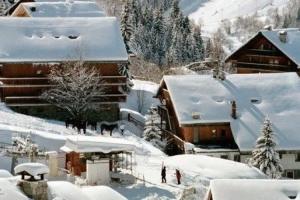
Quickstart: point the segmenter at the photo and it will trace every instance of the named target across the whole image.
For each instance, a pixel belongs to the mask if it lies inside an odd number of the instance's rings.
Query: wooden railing
[[[174,145],[175,143],[178,149],[179,149],[181,153],[185,153],[185,144],[184,146],[185,142],[183,140],[176,135],[170,131],[166,130],[162,130],[163,136],[165,139],[166,137],[168,141],[174,142]]]
[[[139,127],[144,128],[144,123],[140,121],[135,118],[129,113],[128,114],[128,121],[131,122],[137,126],[141,126]]]

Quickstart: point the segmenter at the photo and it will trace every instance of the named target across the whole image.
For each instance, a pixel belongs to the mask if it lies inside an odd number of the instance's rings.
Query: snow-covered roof
[[[121,33],[118,21],[115,17],[100,17],[86,18],[82,17],[64,18],[34,18],[2,17],[0,20],[0,62],[50,62],[72,60],[78,60],[80,57],[87,61],[94,61],[111,62],[120,61],[127,62],[128,57]]]
[[[14,169],[15,174],[19,174],[23,172],[27,172],[29,174],[33,176],[39,176],[37,175],[47,174],[49,173],[49,169],[46,165],[39,163],[22,163],[24,164],[17,165]]]
[[[106,186],[90,186],[81,188],[69,182],[61,181],[49,181],[48,184],[48,189],[51,199],[76,200],[94,200],[98,199],[109,200],[125,200],[127,199],[114,190]]]
[[[273,128],[278,144],[278,150],[300,150],[300,138],[299,134],[300,126],[300,81],[299,76],[295,73],[278,73],[276,74],[237,74],[227,75],[225,81],[218,80],[209,75],[164,76],[163,81],[165,82],[171,97],[180,126],[195,124],[205,124],[230,123],[233,135],[238,146],[241,151],[252,151],[256,140],[260,135],[260,131],[265,117],[268,116],[273,124]],[[231,101],[236,100],[238,118],[234,120],[231,116]],[[200,119],[193,119],[192,113],[200,113]]]
[[[169,157],[164,160],[164,164],[168,168],[172,168],[179,169],[183,173],[206,178],[210,180],[211,179],[222,179],[226,178],[237,179],[246,178],[244,179],[259,178],[266,178],[266,176],[260,172],[260,171],[253,167],[251,167],[245,164],[223,159],[207,156],[196,154],[187,154],[174,156]]]
[[[72,151],[80,153],[89,152],[99,152],[106,153],[122,151],[126,151],[131,152],[136,150],[136,145],[132,142],[129,141],[122,138],[105,137],[85,136],[71,136],[67,137],[65,145],[61,148],[62,151],[67,152],[72,152]]]
[[[29,15],[33,17],[105,17],[106,15],[104,10],[99,8],[99,7],[95,2],[91,1],[73,1],[75,2],[70,1],[68,2],[65,1],[61,2],[36,2],[24,3],[20,4],[23,5]]]
[[[236,50],[232,53],[225,59],[226,61],[229,59],[253,39],[257,37],[257,36],[261,34],[270,42],[275,46],[283,53],[293,61],[300,69],[300,56],[298,52],[300,52],[300,29],[298,28],[290,28],[288,29],[282,29],[262,30],[260,31]],[[287,34],[287,38],[286,42],[282,42],[279,37],[281,33],[285,33]]]
[[[0,199],[3,200],[28,200],[30,199],[26,197],[16,185],[16,183],[14,183],[7,179],[3,178],[1,178],[0,181]]]
[[[210,183],[210,191],[214,200],[241,200],[239,199],[248,200],[286,200],[295,199],[300,200],[300,180],[266,180],[256,179],[258,180],[252,179],[234,179],[236,180],[228,179],[220,179],[218,180],[212,180]]]
[[[284,29],[266,30],[262,30],[261,33],[274,45],[287,56],[294,62],[298,65],[298,69],[300,66],[300,53],[299,55],[300,49],[300,29],[296,28],[298,29]],[[287,38],[286,42],[282,42],[279,37],[280,33],[284,32],[287,34]]]

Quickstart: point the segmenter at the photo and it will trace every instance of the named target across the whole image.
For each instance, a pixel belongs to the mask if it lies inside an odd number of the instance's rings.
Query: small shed
[[[84,177],[85,176],[87,184],[91,185],[98,184],[106,184],[113,178],[111,174],[117,173],[119,169],[123,169],[132,170],[132,160],[133,154],[136,148],[135,144],[129,141],[122,138],[103,137],[87,136],[71,136],[67,138],[65,145],[60,149],[66,153],[66,160],[65,167],[72,175]]]

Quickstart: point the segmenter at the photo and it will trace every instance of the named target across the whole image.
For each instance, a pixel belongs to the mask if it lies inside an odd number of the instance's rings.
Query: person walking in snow
[[[178,185],[181,184],[181,174],[179,170],[177,168],[176,171],[176,176]]]
[[[166,168],[164,165],[161,172],[162,182],[162,183],[166,183]]]

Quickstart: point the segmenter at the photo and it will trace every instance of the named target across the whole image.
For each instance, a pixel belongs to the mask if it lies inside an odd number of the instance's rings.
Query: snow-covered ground
[[[156,94],[158,88],[158,84],[152,82],[146,81],[137,80],[133,80],[133,82],[134,86],[132,88],[130,93],[127,98],[127,102],[126,103],[122,103],[120,104],[121,108],[126,109],[131,109],[129,110],[137,111],[144,115],[148,110],[150,106],[155,106],[159,104],[159,100],[152,97]]]
[[[124,120],[119,123],[125,124],[125,132],[123,136],[117,131],[114,132],[112,137],[124,139],[136,145],[136,152],[134,158],[133,174],[139,178],[138,183],[131,185],[122,185],[116,184],[110,185],[111,187],[130,200],[155,199],[178,199],[185,188],[191,186],[196,188],[197,192],[195,199],[201,199],[205,193],[210,179],[219,178],[264,178],[257,171],[243,164],[235,163],[230,161],[213,158],[209,158],[197,155],[169,157],[146,141],[140,137],[143,130]],[[45,148],[49,150],[57,150],[64,145],[67,136],[77,134],[75,130],[65,128],[64,123],[57,121],[46,120],[15,113],[2,104],[0,106],[0,142],[11,143],[11,137],[16,134],[26,134],[31,133],[31,137],[41,148]],[[136,91],[140,89],[146,90],[147,95],[145,99],[147,103],[143,111],[145,113],[150,106],[159,102],[152,99],[157,89],[157,84],[153,84],[148,82],[134,81],[135,85],[129,96],[127,103],[121,106],[130,113],[130,109],[136,110]],[[12,161],[10,157],[5,157],[0,154],[0,168],[11,170],[8,162]],[[161,183],[161,169],[162,165],[166,165],[167,169],[167,183]],[[181,185],[176,185],[175,173],[175,169],[180,169],[183,176]],[[88,130],[88,135],[99,138],[104,137],[110,137],[108,132],[103,137],[94,131]],[[139,114],[134,111],[131,113]]]
[[[221,0],[181,0],[180,5],[183,10],[184,14],[188,15],[190,19],[194,20],[196,23],[201,24],[202,29],[205,33],[210,34],[216,31],[220,26],[223,20],[227,19],[231,21],[239,17],[244,16],[249,16],[255,14],[263,18],[268,16],[268,11],[273,8],[281,8],[288,4],[288,0],[225,0],[227,1]]]

